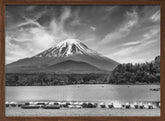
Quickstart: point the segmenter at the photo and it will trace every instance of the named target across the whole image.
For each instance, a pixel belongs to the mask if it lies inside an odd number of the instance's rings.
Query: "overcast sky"
[[[135,63],[140,63],[153,60],[156,56],[160,55],[160,6],[6,6],[5,17],[6,51],[6,63],[10,63],[19,59],[33,56],[65,39],[70,38],[75,38],[80,40],[84,42],[90,48],[104,55],[121,63],[126,63],[130,62]]]

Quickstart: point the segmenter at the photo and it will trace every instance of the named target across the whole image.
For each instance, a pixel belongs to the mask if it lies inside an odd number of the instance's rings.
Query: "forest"
[[[133,64],[131,63],[123,64],[119,64],[113,71],[108,74],[98,74],[94,73],[86,74],[65,74],[45,73],[36,73],[28,74],[10,73],[6,73],[5,76],[5,82],[6,86],[47,86],[52,85],[50,86],[59,85],[64,85],[83,84],[160,84],[160,56],[157,56],[152,62],[140,63]]]

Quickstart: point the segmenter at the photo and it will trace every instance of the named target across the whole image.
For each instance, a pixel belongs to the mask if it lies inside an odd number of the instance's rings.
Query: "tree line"
[[[160,68],[157,68],[153,63],[149,63],[137,64],[133,65],[132,63],[127,63],[129,64],[119,64],[113,71],[110,77],[109,82],[109,83],[114,84],[147,84],[160,83]]]
[[[95,73],[87,74],[63,74],[43,73],[25,74],[16,74],[10,73],[12,74],[6,74],[5,78],[6,86],[44,86],[65,85],[82,84],[103,84],[108,83],[108,82],[107,78],[108,74],[93,74]]]

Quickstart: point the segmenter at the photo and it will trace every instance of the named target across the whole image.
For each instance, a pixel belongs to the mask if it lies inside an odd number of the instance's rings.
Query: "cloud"
[[[26,20],[25,21],[20,23],[15,26],[17,27],[21,27],[27,25],[34,25],[40,27],[42,26],[37,22],[37,19],[30,19],[24,16],[22,17]]]
[[[132,64],[139,63],[143,63],[152,61],[155,57],[155,56],[160,55],[160,50],[158,50],[154,48],[153,49],[153,44],[152,47],[150,43],[151,48],[150,49],[150,51],[148,51],[149,48],[145,47],[147,46],[140,46],[137,48],[132,47],[126,48],[124,48],[118,51],[117,52],[110,55],[109,56],[115,60],[118,60],[118,62],[123,63],[134,63]]]
[[[137,41],[133,42],[124,43],[123,46],[135,46],[141,44],[141,42]]]
[[[150,20],[155,21],[153,22],[160,21],[160,10],[159,10],[153,14],[150,18]]]
[[[155,36],[156,36],[160,38],[159,34],[160,36],[160,28],[156,26],[157,27],[152,27],[152,29],[142,35],[141,39],[136,41],[132,41],[122,44],[122,46],[134,46],[142,44],[145,45],[146,43],[150,43],[154,41],[154,40],[151,39]]]
[[[160,55],[160,50],[158,50],[160,45],[160,26],[158,25],[155,26],[155,25],[150,26],[150,27],[143,25],[143,27],[139,27],[138,23],[139,24],[143,24],[140,21],[141,17],[140,20],[138,14],[134,9],[132,12],[126,12],[126,19],[117,29],[112,32],[108,33],[101,41],[98,45],[102,46],[101,52],[108,57],[109,57],[122,63],[127,62],[134,62],[132,63],[141,62],[145,62],[150,60],[154,58],[154,56]],[[145,33],[140,32],[142,28],[146,28],[142,31]],[[97,49],[100,50],[99,46]]]
[[[69,7],[63,7],[62,11],[63,10],[59,19],[59,20],[56,18],[55,17],[53,18],[52,19],[50,22],[49,26],[45,28],[49,31],[49,33],[54,37],[54,41],[55,39],[57,43],[58,42],[65,39],[69,38],[73,38],[75,37],[75,33],[70,33],[65,31],[65,24],[67,20],[68,19],[72,16],[71,13],[71,8]]]
[[[106,6],[105,9],[106,10],[104,11],[111,12],[119,6]]]
[[[151,56],[156,53],[158,55],[160,54],[160,50],[157,50],[155,47],[154,49],[155,43],[159,43],[160,44],[160,32],[159,28],[154,28],[149,31],[143,34],[140,39],[134,42],[128,42],[123,44],[119,47],[119,46],[115,49],[115,52],[111,54],[112,57],[116,59],[120,60],[120,62],[133,62],[131,63],[140,62],[145,62],[146,60],[144,59],[138,60],[138,57],[136,56],[141,56],[141,58],[143,54],[144,58],[146,58],[150,56]],[[137,61],[136,60],[132,60],[132,57],[136,57]],[[160,48],[160,47],[157,47],[159,48]],[[117,48],[121,48],[119,49]],[[159,46],[161,45],[158,45]],[[148,51],[149,50],[151,51]]]
[[[92,26],[90,26],[90,29],[94,31],[96,30],[96,27]]]
[[[71,27],[72,26],[76,26],[81,25],[80,20],[78,19],[74,19],[74,20],[70,22]]]
[[[150,60],[145,58],[133,57],[128,57],[122,58],[124,57],[118,57],[114,58],[121,61],[118,63],[134,63],[132,64],[141,63],[145,63],[147,60],[149,63]]]
[[[59,22],[57,18],[52,18],[48,25],[46,26],[41,25],[38,21],[38,19],[44,15],[44,13],[37,14],[35,18],[30,18],[23,16],[22,17],[24,20],[17,23],[12,30],[9,29],[6,33],[6,63],[9,63],[17,60],[22,58],[29,57],[33,56],[46,49],[47,49],[60,41],[67,38],[70,38],[76,35],[72,34],[70,34],[65,31],[64,28],[66,20],[71,16],[71,13],[70,8],[66,7],[64,7],[61,15],[59,20]]]
[[[9,60],[15,61],[22,58],[34,56],[36,54],[48,48],[54,44],[54,40],[53,36],[52,36],[47,32],[44,29],[40,28],[28,28],[28,30],[25,30],[25,29],[20,32],[19,31],[15,32],[11,35],[8,35],[7,33],[6,40],[6,44],[7,42],[6,49],[6,63],[8,63],[11,61]],[[16,37],[14,39],[12,36],[14,36]],[[20,36],[16,36],[14,35],[18,35]],[[7,59],[10,58],[10,60]],[[26,32],[27,31],[29,32]]]
[[[33,5],[31,6],[27,6],[25,10],[29,12],[33,11],[36,7],[37,6]]]
[[[71,15],[71,9],[68,7],[64,7],[63,10],[63,14],[61,14],[60,20],[60,24],[62,25],[63,28],[65,22]]]
[[[107,34],[101,41],[102,44],[106,44],[115,40],[115,41],[124,38],[122,37],[126,37],[130,33],[132,28],[138,23],[138,15],[136,11],[132,11],[134,12],[126,12],[126,15],[127,19],[125,23],[121,25],[118,29],[113,32]]]
[[[80,13],[80,9],[77,10],[73,12],[72,13],[72,19],[73,19],[69,24],[74,27],[83,25],[87,25],[84,23],[82,23],[82,22],[79,15]]]
[[[160,31],[160,27],[155,27],[148,32],[144,34],[143,33],[144,40],[147,40],[151,38],[156,35],[158,35],[158,34]],[[160,35],[159,34],[159,36],[160,36]]]
[[[136,62],[136,58],[140,62],[147,60],[152,57],[158,54],[160,41],[160,25],[158,25],[160,18],[160,10],[151,6],[146,7],[146,6],[131,7],[127,6],[106,6],[102,7],[96,6],[87,6],[85,10],[83,6],[24,6],[26,7],[18,6],[12,7],[8,6],[6,9],[5,20],[6,26],[5,24],[6,44],[6,63],[9,63],[19,59],[32,56],[52,46],[65,39],[70,38],[77,38],[81,40],[87,44],[89,48],[93,49],[100,53],[117,61],[122,62],[128,62],[132,61]]]

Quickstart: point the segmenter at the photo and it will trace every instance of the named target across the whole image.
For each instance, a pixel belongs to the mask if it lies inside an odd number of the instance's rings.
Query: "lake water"
[[[48,101],[54,100],[55,101],[105,101],[103,102],[116,100],[119,101],[160,101],[160,91],[151,91],[150,88],[160,88],[160,85],[114,85],[102,84],[98,84],[96,85],[77,85],[57,86],[6,86],[6,101],[14,101],[18,102],[27,101],[47,100]]]

